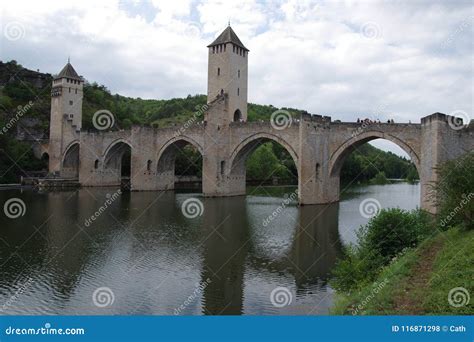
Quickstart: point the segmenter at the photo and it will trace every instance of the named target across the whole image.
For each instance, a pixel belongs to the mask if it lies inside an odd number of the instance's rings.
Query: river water
[[[419,205],[419,184],[396,183],[389,185],[376,185],[352,187],[345,192],[340,203],[316,206],[296,206],[294,187],[269,187],[249,188],[247,196],[227,198],[203,198],[199,193],[149,192],[118,192],[115,188],[84,188],[79,190],[55,192],[38,192],[31,190],[0,190],[0,203],[4,210],[7,200],[20,199],[25,205],[0,213],[0,314],[125,315],[177,315],[244,314],[283,315],[328,314],[333,298],[333,292],[328,284],[331,270],[344,245],[356,241],[356,229],[368,221],[368,214],[360,208],[362,202],[376,200],[382,208],[395,207],[413,209]]]

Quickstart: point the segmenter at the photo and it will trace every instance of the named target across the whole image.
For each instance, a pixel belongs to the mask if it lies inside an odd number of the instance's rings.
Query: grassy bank
[[[437,170],[440,179],[435,188],[438,194],[435,198],[439,211],[435,220],[420,210],[407,211],[399,209],[383,209],[358,231],[358,244],[345,247],[343,256],[334,269],[331,284],[337,293],[333,313],[358,315],[371,314],[441,314],[474,315],[474,300],[469,297],[474,294],[474,178],[466,175],[474,175],[474,151],[441,165]]]
[[[374,281],[366,284],[348,293],[337,293],[333,314],[381,315],[386,314],[437,314],[470,315],[474,314],[474,305],[472,298],[469,304],[458,307],[452,306],[448,301],[448,296],[451,290],[458,287],[464,287],[472,296],[474,292],[474,231],[465,231],[456,227],[444,232],[440,232],[424,240],[418,247],[406,250],[403,254],[393,260],[389,265],[384,267]],[[454,291],[452,297],[455,304],[463,300],[463,294],[459,291]]]

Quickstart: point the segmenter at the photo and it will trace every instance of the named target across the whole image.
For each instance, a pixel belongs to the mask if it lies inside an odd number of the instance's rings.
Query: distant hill
[[[47,139],[49,130],[50,98],[52,75],[26,69],[15,61],[0,62],[0,128],[7,126],[19,111],[32,101],[33,105],[21,116],[20,120],[5,132],[0,130],[0,183],[17,182],[20,175],[33,170],[47,169],[45,163],[35,159],[31,150],[31,140],[40,139]],[[162,127],[183,123],[190,118],[196,110],[206,103],[206,96],[198,94],[166,100],[157,100],[134,98],[113,94],[104,86],[86,81],[84,87],[83,114],[83,129],[92,129],[92,116],[97,110],[104,109],[110,110],[115,116],[118,127],[125,129],[130,128],[134,123]],[[391,153],[387,153],[367,144],[358,152],[354,152],[348,159],[351,165],[350,172],[344,168],[342,174],[344,178],[354,176],[354,170],[362,170],[355,175],[359,179],[364,180],[373,178],[377,172],[371,169],[377,164],[389,178],[405,177],[413,166],[410,162]],[[248,178],[261,179],[267,177],[258,164],[265,162],[269,170],[273,167],[278,167],[277,175],[281,178],[285,178],[294,183],[296,170],[287,152],[276,144],[269,144],[274,146],[269,148],[264,146],[249,158]],[[248,121],[269,120],[272,113],[279,108],[269,105],[248,104]],[[296,117],[307,111],[291,108],[280,108],[287,110]],[[363,169],[364,155],[375,157],[376,153],[378,158],[369,163],[365,157],[366,165]],[[274,163],[269,165],[269,158]]]

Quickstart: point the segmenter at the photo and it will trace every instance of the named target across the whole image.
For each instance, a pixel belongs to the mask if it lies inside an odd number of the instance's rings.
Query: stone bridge
[[[126,152],[131,154],[131,189],[135,191],[156,190],[173,190],[175,178],[174,172],[176,152],[187,144],[194,146],[203,156],[202,182],[204,196],[229,196],[244,195],[246,178],[245,160],[256,148],[267,141],[274,141],[283,146],[293,158],[298,172],[298,194],[300,204],[322,204],[338,201],[340,195],[339,182],[341,169],[345,159],[355,148],[373,139],[382,138],[397,144],[410,156],[418,171],[421,182],[421,207],[432,212],[436,211],[430,194],[430,183],[438,181],[435,167],[441,163],[474,149],[474,129],[466,127],[460,129],[451,127],[452,117],[437,112],[421,119],[421,123],[413,124],[374,123],[370,124],[334,122],[328,117],[307,114],[296,120],[288,121],[284,127],[277,127],[270,122],[229,122],[227,112],[227,96],[223,97],[205,112],[204,121],[194,124],[161,129],[135,125],[131,130],[102,132],[71,131],[71,142],[62,150],[58,170],[62,177],[78,177],[81,186],[118,186],[121,182],[122,157]]]
[[[51,97],[50,139],[47,147],[50,173],[63,178],[78,179],[82,186],[118,186],[121,182],[122,156],[130,154],[131,166],[130,174],[131,190],[173,190],[175,178],[174,172],[176,153],[183,145],[192,144],[203,156],[202,184],[204,196],[233,196],[245,194],[245,182],[246,178],[245,161],[258,146],[268,141],[275,141],[284,147],[293,158],[298,172],[298,195],[300,204],[322,204],[338,201],[340,196],[339,181],[341,169],[345,159],[353,149],[373,139],[382,138],[397,144],[410,156],[418,171],[421,183],[421,207],[434,213],[436,209],[429,193],[431,184],[438,181],[435,168],[442,163],[474,149],[474,125],[456,126],[454,117],[436,113],[422,118],[420,124],[369,124],[333,122],[330,117],[315,115],[304,115],[297,120],[287,118],[286,122],[247,122],[248,60],[249,51],[240,40],[229,25],[208,47],[208,105],[182,126],[160,129],[134,126],[131,130],[89,132],[82,130],[82,107],[84,79],[78,75],[69,62],[53,80]]]

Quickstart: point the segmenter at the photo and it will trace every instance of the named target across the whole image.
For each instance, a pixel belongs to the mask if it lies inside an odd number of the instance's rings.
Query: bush
[[[379,214],[372,218],[366,226],[362,227],[359,233],[360,239],[361,247],[370,251],[374,251],[382,257],[385,262],[388,262],[405,248],[415,247],[418,243],[428,235],[429,229],[429,218],[423,211],[419,210],[407,211],[397,208],[381,210]]]
[[[419,180],[419,176],[417,172],[415,166],[414,168],[413,164],[409,171],[406,178],[407,181],[412,183],[418,180]]]
[[[383,265],[382,258],[373,251],[363,250],[358,246],[351,245],[344,248],[343,257],[337,262],[335,267],[332,272],[333,277],[330,282],[332,287],[338,291],[345,292],[350,292],[361,287],[368,282],[375,278],[376,275]]]
[[[371,182],[372,184],[376,184],[381,185],[389,183],[389,182],[386,177],[385,173],[382,171],[381,171],[377,173],[374,178],[372,178]]]
[[[393,259],[402,253],[408,248],[416,246],[430,234],[429,216],[420,210],[407,211],[397,208],[383,209],[364,226],[360,228],[357,234],[358,240],[358,246],[351,246],[345,248],[343,258],[337,263],[333,273],[334,277],[330,283],[337,291],[349,292],[360,287],[369,282],[372,282],[380,272],[384,266],[388,265]]]
[[[474,152],[470,152],[454,160],[445,163],[438,169],[439,181],[435,187],[437,195],[436,201],[439,208],[439,225],[445,229],[455,226],[459,224],[468,229],[474,229]]]

